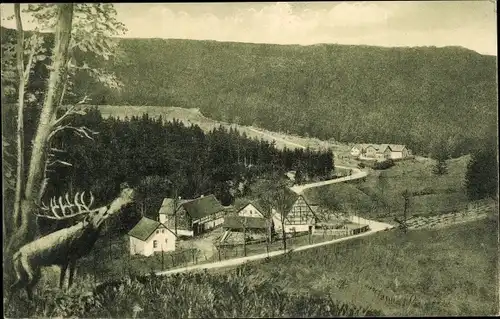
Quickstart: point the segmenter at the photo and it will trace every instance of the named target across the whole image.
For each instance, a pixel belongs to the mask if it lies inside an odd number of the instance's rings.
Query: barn
[[[164,199],[159,212],[159,220],[175,232],[180,236],[186,236],[193,237],[220,226],[224,222],[225,209],[212,194],[207,196],[202,196],[196,199],[188,200],[176,200],[169,198]]]

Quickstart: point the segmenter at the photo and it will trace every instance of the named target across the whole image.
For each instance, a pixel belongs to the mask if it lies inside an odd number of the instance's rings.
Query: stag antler
[[[90,201],[87,205],[84,200],[84,196],[85,192],[81,193],[76,193],[73,202],[70,202],[68,193],[66,193],[64,197],[65,203],[63,200],[63,196],[60,196],[57,200],[56,197],[51,198],[49,206],[47,206],[42,202],[40,206],[43,213],[34,215],[39,217],[59,220],[71,218],[79,215],[86,214],[100,210],[98,209],[91,209],[90,207],[94,201],[94,197],[91,191],[90,194]]]

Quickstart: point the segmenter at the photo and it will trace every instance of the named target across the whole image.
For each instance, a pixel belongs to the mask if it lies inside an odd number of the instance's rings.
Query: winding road
[[[251,256],[231,259],[218,262],[209,263],[173,269],[165,271],[156,272],[157,275],[167,275],[184,272],[191,271],[220,268],[240,265],[252,261],[283,255],[286,251],[280,250],[267,253],[259,254]],[[366,219],[356,216],[349,216],[350,222],[369,225],[369,230],[366,232],[329,241],[303,246],[293,249],[293,251],[300,251],[333,244],[361,237],[372,235],[378,232],[389,230],[395,227],[393,225]],[[354,167],[350,167],[335,165],[343,169],[352,169],[353,174],[349,176],[330,180],[295,186],[290,188],[299,195],[306,189],[337,183],[363,178],[367,176],[367,172]],[[271,135],[253,128],[248,128],[252,131],[286,143],[291,146],[295,147],[306,148],[303,146]]]

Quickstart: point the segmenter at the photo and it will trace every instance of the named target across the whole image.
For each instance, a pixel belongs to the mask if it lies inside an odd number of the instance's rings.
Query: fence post
[[[172,267],[176,267],[175,266],[174,254],[172,254],[171,257],[172,263]]]

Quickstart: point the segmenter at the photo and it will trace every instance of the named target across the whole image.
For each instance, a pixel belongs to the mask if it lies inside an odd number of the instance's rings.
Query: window
[[[163,230],[162,228],[162,235],[165,231],[164,228]]]
[[[168,243],[168,239],[165,239],[165,244],[167,244]]]
[[[156,230],[156,234],[159,234],[159,230]]]
[[[159,241],[155,240],[153,242],[153,248],[157,248],[158,244],[158,242]]]

